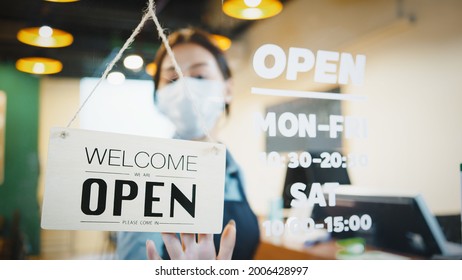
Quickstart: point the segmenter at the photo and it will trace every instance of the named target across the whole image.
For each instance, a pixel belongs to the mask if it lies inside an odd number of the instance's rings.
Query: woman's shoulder
[[[241,172],[239,164],[237,162],[232,154],[229,150],[230,149],[226,149],[226,173],[239,173]]]

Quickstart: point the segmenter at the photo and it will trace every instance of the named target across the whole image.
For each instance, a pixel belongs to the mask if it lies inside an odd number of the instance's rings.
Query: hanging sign
[[[224,194],[225,160],[226,153],[225,146],[221,144],[191,141],[154,138],[66,128],[53,128],[50,135],[47,167],[41,226],[45,229],[75,230],[132,231],[202,233],[219,233],[222,229]]]

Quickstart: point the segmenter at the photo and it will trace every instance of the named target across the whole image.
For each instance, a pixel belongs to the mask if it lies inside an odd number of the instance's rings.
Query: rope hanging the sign
[[[179,82],[184,83],[184,77],[181,69],[176,60],[163,29],[160,24],[156,15],[154,0],[148,0],[148,6],[145,11],[140,22],[126,41],[123,46],[112,60],[107,66],[103,74],[93,88],[90,93],[85,99],[77,111],[66,126],[68,129],[75,120],[101,83],[107,76],[114,66],[121,58],[126,49],[134,42],[136,36],[139,34],[147,20],[152,19],[156,26],[158,34],[162,41],[166,49],[167,53],[170,57],[175,70],[177,73],[179,78]],[[183,84],[195,112],[199,117],[200,126],[209,141],[215,142],[206,126],[202,115],[199,110],[195,100],[189,91],[187,86]]]

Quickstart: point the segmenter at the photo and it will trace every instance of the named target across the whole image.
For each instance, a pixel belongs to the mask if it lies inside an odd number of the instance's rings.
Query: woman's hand
[[[196,234],[190,234],[184,233],[180,234],[181,240],[180,240],[175,233],[162,233],[162,237],[169,255],[172,260],[184,260],[188,259],[207,260],[230,260],[234,249],[236,237],[236,229],[234,220],[231,220],[226,226],[223,231],[220,243],[220,249],[218,255],[216,255],[212,234],[199,234],[196,242]],[[148,259],[153,260],[162,260],[156,249],[153,240],[147,240],[146,245],[146,250]]]

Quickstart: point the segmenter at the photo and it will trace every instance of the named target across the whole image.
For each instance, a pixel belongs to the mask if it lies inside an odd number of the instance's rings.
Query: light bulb
[[[115,85],[119,85],[123,83],[124,83],[125,79],[125,75],[123,73],[119,72],[111,72],[107,77],[108,82],[111,84]]]
[[[41,37],[48,38],[52,37],[53,33],[53,29],[51,27],[47,26],[44,26],[40,27],[38,32]]]
[[[33,69],[32,68],[33,73],[39,74],[43,74],[45,71],[45,67],[44,63],[38,62],[34,64]]]
[[[253,7],[253,8],[258,6],[258,4],[259,6],[262,0],[244,0],[244,3],[249,7]]]
[[[144,62],[142,58],[138,55],[130,55],[126,57],[123,62],[125,67],[128,69],[135,70],[140,69],[143,65]]]

